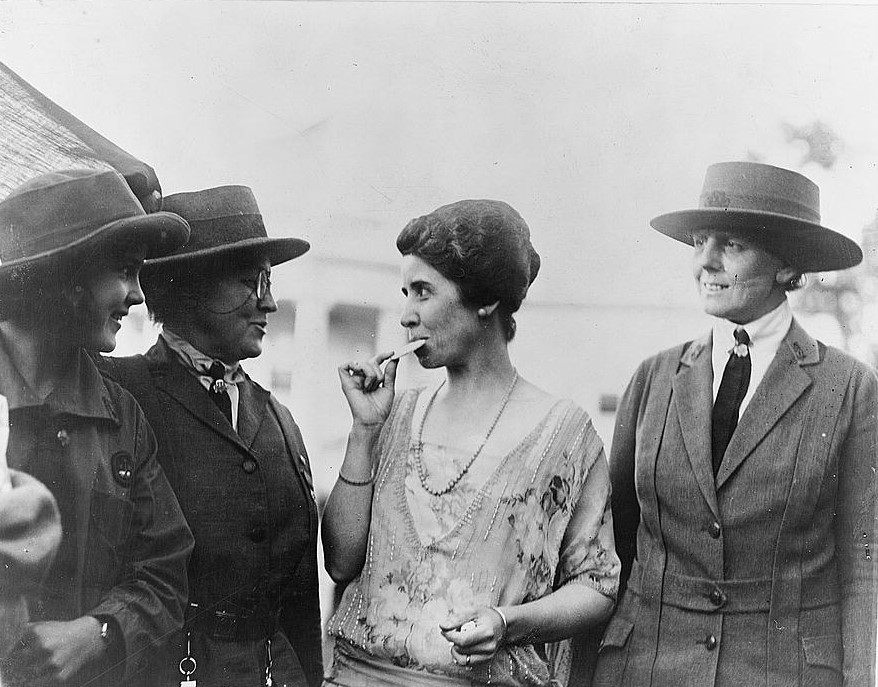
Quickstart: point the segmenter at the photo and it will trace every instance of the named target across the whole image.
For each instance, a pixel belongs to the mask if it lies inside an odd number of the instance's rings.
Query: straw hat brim
[[[255,237],[227,244],[186,252],[184,247],[183,252],[176,253],[147,261],[144,267],[145,271],[153,271],[159,269],[181,265],[191,262],[222,259],[227,258],[239,253],[243,254],[247,253],[265,256],[269,259],[271,265],[274,266],[301,256],[310,249],[310,245],[307,241],[297,238],[281,238]]]
[[[100,226],[75,240],[58,247],[4,262],[0,267],[0,282],[5,281],[14,274],[24,269],[36,272],[64,258],[75,259],[77,255],[82,255],[94,250],[103,243],[130,240],[144,243],[147,248],[147,257],[157,257],[174,250],[186,242],[189,236],[189,225],[183,218],[171,212],[158,212],[119,219]]]
[[[860,263],[863,258],[862,250],[854,241],[839,233],[818,224],[787,215],[772,212],[729,208],[700,208],[665,213],[654,218],[649,222],[653,228],[663,234],[689,245],[693,244],[692,234],[700,230],[713,229],[717,230],[726,229],[735,231],[802,272],[815,272],[847,269]]]

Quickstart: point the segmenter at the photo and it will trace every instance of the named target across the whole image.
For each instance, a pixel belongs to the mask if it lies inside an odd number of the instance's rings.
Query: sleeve
[[[194,540],[167,479],[156,459],[157,442],[141,410],[131,398],[135,436],[135,469],[131,489],[133,515],[129,539],[122,553],[121,569],[115,586],[111,588],[98,605],[88,611],[87,615],[111,617],[117,624],[124,638],[124,678],[119,682],[128,683],[132,675],[141,669],[156,645],[182,628],[184,609],[188,593],[187,566]]]
[[[839,455],[839,483],[835,528],[836,548],[842,595],[842,634],[844,650],[844,685],[875,685],[876,623],[878,616],[876,605],[876,471],[878,460],[878,380],[871,370],[857,368],[861,373],[853,377],[850,396],[851,419]]]
[[[0,657],[4,656],[21,633],[28,619],[25,595],[31,586],[38,584],[51,563],[61,539],[60,519],[55,501],[48,489],[34,478],[15,470],[9,470],[11,487],[0,493],[0,568],[3,572],[0,582]]]
[[[582,482],[580,494],[562,539],[558,567],[558,587],[573,582],[587,584],[606,596],[615,600],[618,588],[620,566],[615,547],[613,531],[613,519],[610,507],[610,490],[609,471],[602,443],[591,423],[588,419],[579,451],[583,452],[584,459],[576,462],[584,466],[585,474]]]
[[[619,588],[620,594],[624,592],[637,550],[637,542],[636,538],[640,519],[640,508],[636,492],[635,481],[636,431],[641,411],[642,401],[646,394],[649,367],[647,362],[643,362],[634,374],[623,395],[617,414],[609,465],[612,494],[611,503],[613,515],[615,541],[621,564],[620,584]]]

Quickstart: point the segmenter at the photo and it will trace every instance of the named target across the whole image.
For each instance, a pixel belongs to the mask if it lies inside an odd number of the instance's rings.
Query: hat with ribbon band
[[[855,266],[863,260],[862,250],[854,241],[821,225],[818,187],[803,175],[789,170],[755,162],[724,162],[711,165],[707,170],[698,208],[666,213],[652,219],[650,223],[655,230],[692,246],[694,233],[708,229],[733,231],[752,241],[796,269],[805,272],[840,270]]]
[[[163,200],[163,209],[179,214],[189,222],[192,230],[188,243],[167,255],[147,262],[146,268],[149,272],[159,268],[180,266],[190,261],[213,259],[220,259],[244,252],[267,256],[271,264],[275,265],[295,258],[307,252],[310,247],[308,242],[299,238],[272,238],[268,237],[254,194],[248,186],[228,185],[192,192],[179,193],[165,196]]]
[[[161,255],[179,246],[189,238],[188,223],[176,214],[161,212],[147,214],[123,177],[115,171],[73,169],[51,172],[40,175],[19,186],[0,203],[0,285],[17,275],[58,264],[65,259],[73,259],[94,249],[107,240],[135,240],[147,245],[147,257]]]

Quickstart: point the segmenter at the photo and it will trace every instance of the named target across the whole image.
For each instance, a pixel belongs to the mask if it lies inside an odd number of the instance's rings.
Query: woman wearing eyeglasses
[[[306,253],[310,245],[298,238],[268,238],[253,193],[244,186],[227,186],[165,197],[163,206],[188,219],[193,232],[188,244],[170,256],[147,264],[142,282],[151,316],[164,327],[158,341],[144,356],[105,361],[108,373],[129,389],[142,405],[159,441],[159,457],[197,541],[189,566],[190,601],[183,634],[175,638],[162,665],[156,667],[157,685],[176,685],[186,679],[205,685],[314,685],[322,681],[321,641],[316,566],[317,513],[306,451],[300,433],[289,411],[245,374],[239,361],[260,356],[269,316],[278,309],[270,291],[271,268]]]

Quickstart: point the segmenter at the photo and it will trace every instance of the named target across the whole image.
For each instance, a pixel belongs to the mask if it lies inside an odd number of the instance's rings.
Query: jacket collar
[[[27,384],[9,354],[9,343],[0,332],[0,391],[7,399],[11,410],[29,407],[45,406],[53,413],[107,421],[120,425],[119,410],[103,378],[86,352],[81,349],[77,350],[70,365],[49,395],[42,400]]]
[[[187,369],[163,339],[159,339],[145,354],[147,365],[155,381],[155,385],[174,399],[209,428],[241,447],[249,450],[264,418],[270,394],[245,376],[244,382],[238,385],[240,396],[239,401],[238,432],[234,431],[215,403],[209,398],[209,393],[200,383],[194,373]]]
[[[712,395],[711,336],[707,335],[693,342],[680,357],[680,367],[673,383],[674,396],[679,412],[679,420],[688,457],[700,488],[714,513],[718,516],[716,493],[802,394],[813,383],[806,367],[819,363],[821,359],[820,348],[794,318],[791,327],[749,404],[742,414],[715,480],[712,473],[710,436],[713,399]]]

